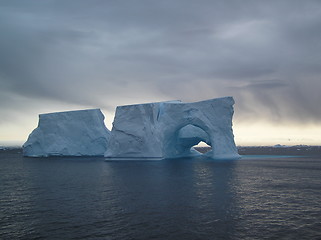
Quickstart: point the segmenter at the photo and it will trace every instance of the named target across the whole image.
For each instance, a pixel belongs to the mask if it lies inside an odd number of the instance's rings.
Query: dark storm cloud
[[[319,107],[321,83],[321,10],[321,3],[317,1],[149,1],[53,1],[10,1],[0,1],[0,96],[22,96],[33,101],[57,101],[80,105],[113,109],[116,105],[158,100],[179,99],[191,101],[231,95],[236,97],[237,118],[247,120],[264,118],[274,121],[320,122],[321,112]],[[17,101],[0,102],[0,107],[8,109],[17,107]]]

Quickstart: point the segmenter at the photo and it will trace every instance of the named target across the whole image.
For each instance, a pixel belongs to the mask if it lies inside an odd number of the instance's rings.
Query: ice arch
[[[167,135],[164,140],[164,156],[168,158],[187,157],[191,156],[202,155],[200,153],[190,148],[202,141],[207,143],[211,146],[209,135],[200,127],[196,126],[192,124],[189,124],[176,130],[172,131],[172,133]]]
[[[203,142],[210,146],[211,146],[211,143],[210,143],[208,134],[203,130],[200,128],[193,125],[189,124],[179,130],[177,136],[177,140],[178,148],[184,150],[182,151],[187,153],[186,154],[196,155],[200,155],[203,154],[197,151],[192,147],[197,145],[201,142]]]
[[[211,143],[212,149],[208,156],[215,159],[234,159],[239,158],[235,144],[232,128],[232,121],[234,101],[232,97],[227,97],[191,103],[184,103],[177,101],[142,104],[122,106],[117,107],[111,135],[105,156],[113,158],[172,158],[193,155],[186,148],[182,148],[182,144],[177,144],[179,141],[180,130],[190,125],[202,129],[208,136],[207,142]]]

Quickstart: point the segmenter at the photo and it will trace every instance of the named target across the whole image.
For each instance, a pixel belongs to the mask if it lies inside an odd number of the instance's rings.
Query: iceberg
[[[202,154],[192,148],[202,141],[213,147],[210,151],[205,156],[215,159],[240,159],[234,140],[232,125],[234,99],[230,97],[225,97],[190,103],[184,103],[180,101],[173,101],[117,106],[111,133],[104,125],[104,116],[100,109],[96,109],[40,114],[38,126],[29,136],[23,147],[23,155],[31,157],[52,156],[102,156],[115,159],[156,159],[190,157]]]
[[[195,156],[196,152],[192,147],[201,141],[205,142],[213,148],[205,155],[214,159],[238,159],[240,156],[235,145],[232,127],[232,118],[234,111],[233,106],[235,102],[232,97],[225,97],[190,103],[184,103],[180,101],[161,102],[121,106],[117,107],[110,137],[105,155],[108,158],[128,159],[143,158],[154,159],[175,158]]]
[[[107,145],[110,135],[110,131],[105,127],[104,120],[104,116],[100,110],[101,109],[89,109],[87,110],[72,111],[43,114],[39,114],[39,120],[38,127],[34,129],[23,146],[23,155],[28,157],[67,156],[103,156],[107,149]]]

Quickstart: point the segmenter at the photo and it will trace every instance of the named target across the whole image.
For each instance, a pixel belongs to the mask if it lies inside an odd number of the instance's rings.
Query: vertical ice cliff
[[[103,156],[106,149],[110,134],[110,131],[105,127],[104,120],[104,116],[100,110],[101,109],[88,109],[90,110],[85,110],[61,112],[44,114],[40,114],[38,126],[29,136],[27,141],[23,146],[23,152],[24,156],[36,157],[45,156]]]
[[[200,141],[208,143],[213,149],[205,155],[215,159],[235,159],[239,158],[235,144],[232,128],[232,121],[234,101],[232,97],[227,97],[191,103],[183,103],[178,101],[131,105],[117,107],[110,139],[105,156],[112,158],[172,158],[194,156],[195,152],[190,148]]]

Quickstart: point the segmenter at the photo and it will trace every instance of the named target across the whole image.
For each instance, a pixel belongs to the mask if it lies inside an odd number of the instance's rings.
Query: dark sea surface
[[[296,156],[274,155],[272,150],[268,155],[246,155],[241,160],[229,161],[213,161],[205,158],[183,159],[155,161],[107,161],[103,158],[24,158],[19,150],[0,150],[0,239],[176,239],[321,239],[321,156],[317,154]],[[247,152],[241,149],[242,154]]]

